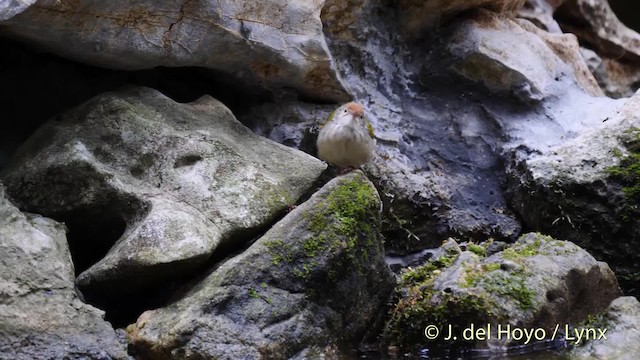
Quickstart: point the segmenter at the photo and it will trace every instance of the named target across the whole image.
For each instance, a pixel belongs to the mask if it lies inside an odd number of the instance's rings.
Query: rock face
[[[562,6],[557,10],[556,17],[564,31],[573,33],[592,48],[597,49],[598,53],[607,57],[619,59],[626,59],[638,63],[640,59],[640,35],[620,22],[606,0],[566,0]]]
[[[383,249],[379,232],[380,218],[380,200],[374,187],[360,171],[332,180],[308,200],[290,213],[244,252],[220,265],[176,302],[164,308],[145,312],[129,330],[132,346],[137,356],[142,359],[175,359],[208,358],[230,359],[253,358],[286,359],[310,346],[334,343],[341,345],[358,341],[387,299],[394,282],[390,271],[383,260]]]
[[[2,0],[0,3],[0,22],[4,21],[11,18],[25,10],[36,2],[36,0],[19,1],[13,0]]]
[[[578,43],[572,35],[553,35],[540,31],[530,23],[526,21],[517,22],[501,18],[489,12],[485,12],[460,25],[451,37],[452,41],[448,48],[455,61],[452,67],[455,72],[468,79],[480,83],[485,87],[493,91],[511,93],[525,102],[540,101],[552,95],[558,95],[566,85],[558,81],[558,77],[569,75],[591,95],[602,97],[602,93],[579,53]]]
[[[479,329],[487,324],[528,328],[542,328],[550,335],[556,325],[584,320],[590,314],[604,310],[610,302],[621,294],[616,278],[607,264],[597,261],[584,250],[570,242],[556,240],[539,234],[530,233],[523,236],[514,244],[497,253],[489,254],[490,243],[458,245],[454,240],[449,240],[442,245],[443,252],[423,265],[404,273],[385,333],[387,342],[405,346],[419,345],[425,343],[424,330],[427,325],[445,326],[451,324],[458,334],[472,323]],[[500,346],[510,343],[503,338]],[[491,339],[500,343],[496,336]]]
[[[79,276],[78,283],[82,288],[110,289],[117,292],[153,284],[198,267],[220,246],[241,244],[295,203],[311,187],[326,165],[308,155],[257,136],[239,123],[225,106],[208,96],[189,104],[179,104],[148,88],[133,88],[99,96],[46,124],[36,132],[2,174],[8,192],[21,208],[68,221],[74,239],[72,245],[82,249],[99,248],[108,253]]]
[[[408,33],[415,37],[428,29],[434,28],[455,15],[466,10],[482,7],[500,13],[513,13],[521,8],[526,0],[453,0],[449,1],[429,0],[401,0],[398,5],[405,24],[405,28]]]
[[[601,87],[608,96],[616,98],[629,97],[640,87],[640,35],[623,24],[614,13],[607,0],[571,0],[566,2],[556,11],[556,17],[565,31],[571,32],[578,36],[582,45],[591,50],[583,50],[583,55],[588,62],[591,70]],[[621,11],[635,13],[633,9],[625,8],[633,5],[618,5]],[[625,16],[624,12],[619,14]],[[596,53],[590,51],[595,49]]]
[[[103,312],[82,302],[75,293],[73,265],[66,240],[64,226],[52,220],[36,215],[22,213],[6,200],[3,187],[0,183],[0,280],[0,355],[0,359],[7,360],[51,359],[127,359],[125,344],[120,343],[113,328],[103,319]]]
[[[555,9],[565,0],[527,0],[522,8],[518,11],[518,17],[528,20],[533,23],[538,27],[550,33],[563,33],[559,25],[556,21],[553,16]]]
[[[593,51],[582,47],[581,53],[594,77],[606,95],[613,98],[630,97],[640,88],[640,67],[634,63],[611,58],[601,57]]]
[[[528,226],[543,231],[556,237],[570,240],[591,251],[596,257],[610,263],[619,276],[631,278],[629,282],[622,285],[627,288],[637,288],[637,275],[640,271],[635,250],[640,244],[638,201],[640,197],[638,168],[640,139],[640,95],[636,95],[625,103],[623,107],[602,115],[599,123],[574,138],[542,151],[532,151],[522,148],[514,151],[512,160],[509,164],[509,190],[513,197],[513,205]]]
[[[570,359],[575,360],[589,359],[608,360],[631,360],[636,358],[640,347],[640,332],[637,331],[640,326],[640,302],[634,297],[620,297],[613,301],[605,313],[596,317],[595,320],[590,322],[583,327],[586,329],[597,329],[602,330],[606,329],[606,339],[598,339],[600,332],[596,332],[596,339],[582,344],[571,352]]]
[[[252,0],[235,1],[154,1],[145,3],[85,1],[74,2],[43,0],[25,10],[26,4],[12,6],[7,13],[1,15],[0,33],[24,40],[46,50],[71,59],[103,67],[130,70],[153,68],[159,66],[175,67],[198,66],[220,71],[246,85],[274,89],[291,87],[305,95],[319,100],[342,101],[349,99],[331,64],[331,58],[326,45],[319,16],[324,0],[267,0],[256,2]],[[18,8],[25,11],[14,16]]]
[[[399,29],[403,26],[394,16],[403,10],[393,5],[388,6],[366,2],[329,3],[322,14],[329,39],[329,45],[349,91],[367,108],[378,139],[378,157],[367,170],[375,179],[385,202],[386,217],[385,229],[386,245],[395,251],[404,252],[432,247],[448,236],[461,236],[482,239],[489,237],[513,240],[520,231],[520,225],[503,193],[505,150],[525,144],[534,148],[560,143],[598,120],[594,116],[617,105],[615,101],[592,96],[601,94],[580,57],[575,39],[570,35],[549,35],[543,39],[530,23],[485,11],[478,11],[458,17],[439,30],[435,40],[415,42],[408,40]]]

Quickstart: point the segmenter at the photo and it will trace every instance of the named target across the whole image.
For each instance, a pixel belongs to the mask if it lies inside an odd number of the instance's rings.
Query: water
[[[350,356],[340,356],[336,360],[354,360],[358,359],[367,360],[420,360],[424,359],[435,360],[446,360],[450,359],[463,360],[569,360],[568,347],[563,338],[562,340],[549,340],[538,342],[533,344],[512,346],[508,347],[501,352],[487,349],[476,349],[460,351],[451,349],[442,349],[436,352],[429,349],[423,349],[415,353],[405,354],[399,354],[391,351],[387,354],[382,354],[374,350],[361,352]]]

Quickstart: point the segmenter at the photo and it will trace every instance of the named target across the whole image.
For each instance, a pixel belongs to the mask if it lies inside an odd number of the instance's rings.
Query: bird
[[[376,146],[376,141],[373,127],[365,117],[363,106],[355,102],[349,102],[339,107],[330,114],[320,131],[317,140],[318,157],[328,163],[335,165],[344,170],[346,168],[356,168],[372,160],[375,154]]]

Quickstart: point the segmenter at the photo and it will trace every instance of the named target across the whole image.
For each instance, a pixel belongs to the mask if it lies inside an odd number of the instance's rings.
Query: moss
[[[348,266],[356,265],[358,270],[362,273],[366,271],[372,249],[380,252],[376,225],[379,221],[377,213],[379,201],[375,189],[365,180],[361,178],[350,178],[342,181],[329,193],[324,201],[320,201],[315,208],[305,213],[303,217],[308,223],[308,234],[298,240],[285,244],[281,241],[273,241],[265,242],[271,256],[273,265],[281,265],[285,263],[290,266],[293,275],[302,279],[307,279],[323,262],[318,259],[319,256],[329,256],[344,252],[346,259],[343,265]],[[330,271],[328,276],[333,279],[344,275],[339,272]]]
[[[548,241],[553,239],[540,234],[536,234],[536,237],[532,243],[522,244],[516,244],[513,246],[503,250],[502,255],[504,259],[515,260],[520,258],[533,256],[541,253],[540,247],[544,241]]]
[[[458,258],[459,254],[452,252],[430,261],[423,265],[406,271],[402,274],[396,295],[397,301],[391,310],[389,319],[384,330],[383,337],[387,342],[403,346],[414,344],[419,344],[425,340],[423,333],[426,326],[432,324],[442,328],[450,324],[455,327],[463,327],[474,321],[482,321],[489,310],[486,299],[477,295],[465,293],[456,294],[439,292],[433,289],[433,282],[443,269],[449,266]]]
[[[254,288],[250,288],[248,292],[250,297],[256,299],[262,298],[261,297],[257,291]]]
[[[632,128],[627,130],[621,139],[629,153],[625,157],[617,148],[619,155],[615,156],[620,158],[620,162],[618,166],[610,167],[606,170],[610,175],[618,180],[623,185],[622,190],[629,205],[637,209],[637,204],[640,200],[640,128]]]
[[[571,325],[569,329],[569,334],[572,334],[574,339],[576,338],[575,334],[580,332],[581,328],[587,331],[593,331],[593,329],[611,329],[611,324],[606,312],[604,311],[594,314],[590,314],[582,321]],[[570,341],[569,344],[572,345],[578,345],[582,346],[589,342],[592,338],[585,336],[581,338],[580,344],[576,344],[576,341]]]
[[[482,278],[482,283],[478,285],[481,286],[487,291],[495,295],[506,296],[516,301],[520,309],[527,310],[533,308],[536,293],[527,287],[525,281],[527,274],[522,270],[517,270],[513,271],[497,271],[493,272],[487,276]]]
[[[272,240],[270,241],[265,241],[264,245],[267,247],[268,251],[271,256],[272,264],[275,265],[279,265],[282,263],[291,263],[294,258],[294,253],[287,248],[282,240]]]
[[[481,257],[485,257],[486,255],[486,248],[483,246],[475,244],[474,245],[473,243],[468,245],[468,250],[472,252]]]

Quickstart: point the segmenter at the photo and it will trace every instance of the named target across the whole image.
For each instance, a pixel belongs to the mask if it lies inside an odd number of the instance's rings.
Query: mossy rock
[[[581,320],[589,314],[603,310],[611,301],[621,293],[614,275],[606,264],[597,261],[585,251],[572,243],[558,240],[535,233],[530,233],[519,238],[517,242],[497,253],[489,254],[488,250],[490,242],[475,244],[459,244],[451,238],[441,246],[446,249],[441,256],[431,259],[421,266],[406,270],[401,277],[383,336],[384,342],[405,348],[450,346],[475,347],[484,345],[466,342],[461,338],[444,342],[442,338],[431,341],[424,336],[425,327],[433,324],[440,329],[441,335],[448,333],[450,325],[456,335],[473,324],[477,328],[491,324],[516,325],[522,327],[539,327],[550,329],[557,323],[568,323]]]

